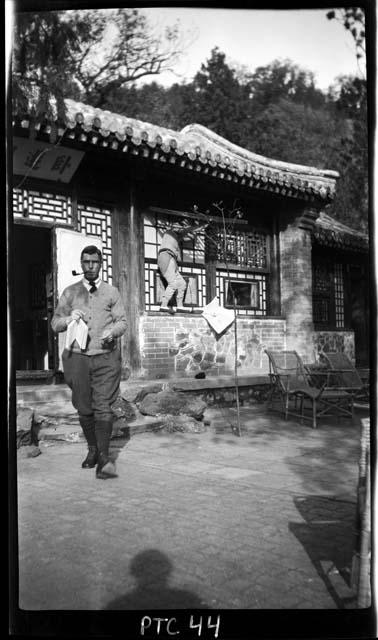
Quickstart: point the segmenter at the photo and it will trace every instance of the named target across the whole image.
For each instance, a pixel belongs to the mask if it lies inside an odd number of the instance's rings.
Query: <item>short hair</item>
[[[80,260],[84,259],[83,258],[83,255],[86,253],[90,255],[97,254],[100,260],[101,263],[102,261],[102,253],[100,249],[97,246],[93,245],[89,245],[83,249],[80,256]]]

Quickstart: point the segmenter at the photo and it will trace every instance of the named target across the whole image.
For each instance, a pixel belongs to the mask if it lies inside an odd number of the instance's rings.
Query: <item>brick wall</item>
[[[314,347],[318,359],[321,359],[321,354],[324,352],[343,352],[355,363],[355,354],[354,331],[315,331],[313,335]]]
[[[149,378],[178,377],[194,376],[202,371],[211,376],[234,374],[234,324],[220,337],[210,328],[206,320],[200,316],[180,314],[173,316],[159,314],[143,314],[140,323],[140,337],[142,356],[142,374]],[[268,365],[264,349],[284,349],[286,342],[285,334],[286,324],[283,319],[253,319],[237,318],[238,370],[241,375],[267,372]]]
[[[280,257],[281,319],[272,319],[239,317],[237,321],[237,364],[240,375],[249,375],[267,372],[268,365],[264,349],[296,349],[305,362],[315,362],[323,350],[345,350],[354,360],[354,349],[353,332],[313,332],[311,238],[309,229],[298,225],[298,219],[294,223],[283,216],[279,235]],[[140,320],[140,336],[142,356],[142,374],[149,378],[194,377],[197,373],[205,372],[207,377],[234,374],[235,344],[234,324],[221,336],[217,336],[200,315],[180,314],[173,316],[152,312],[143,314]]]

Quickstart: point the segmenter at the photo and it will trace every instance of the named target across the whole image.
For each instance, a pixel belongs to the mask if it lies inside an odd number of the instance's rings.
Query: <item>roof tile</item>
[[[201,125],[195,124],[186,125],[180,132],[104,110],[66,99],[67,113],[65,124],[70,138],[78,137],[83,142],[83,134],[94,133],[88,137],[91,144],[99,143],[114,149],[118,146],[116,141],[123,143],[128,137],[130,143],[121,150],[136,152],[146,156],[145,149],[157,149],[151,156],[163,162],[167,159],[164,154],[173,154],[182,157],[186,155],[189,161],[198,160],[195,170],[203,170],[206,165],[221,169],[217,176],[240,179],[244,176],[254,179],[249,182],[253,189],[262,184],[274,192],[278,186],[282,195],[307,193],[312,197],[330,200],[334,197],[338,172],[323,170],[313,167],[279,161],[256,154],[225,139]],[[20,125],[26,128],[30,125],[25,118]],[[180,162],[184,166],[191,167],[189,162]],[[64,134],[64,129],[59,127],[59,135]],[[115,139],[111,140],[110,134],[114,135]]]

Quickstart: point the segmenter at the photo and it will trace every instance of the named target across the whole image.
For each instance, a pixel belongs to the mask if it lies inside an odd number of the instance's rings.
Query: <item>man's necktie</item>
[[[94,293],[97,289],[96,285],[94,284],[92,284],[91,288],[89,290],[90,293]]]

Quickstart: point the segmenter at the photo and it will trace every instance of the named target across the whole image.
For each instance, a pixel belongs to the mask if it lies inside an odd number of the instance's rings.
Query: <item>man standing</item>
[[[86,343],[80,345],[75,341],[64,349],[62,356],[65,381],[72,390],[72,404],[77,409],[81,426],[88,445],[88,454],[82,465],[83,469],[96,467],[96,478],[105,479],[117,476],[114,463],[109,459],[109,447],[112,430],[113,415],[111,407],[118,395],[121,376],[121,353],[116,339],[123,335],[126,329],[125,312],[118,289],[101,280],[99,274],[102,263],[102,252],[93,244],[84,248],[81,254],[81,265],[84,277],[81,281],[67,287],[62,293],[51,323],[53,331],[57,333],[65,331],[72,321],[86,324],[88,332]]]

